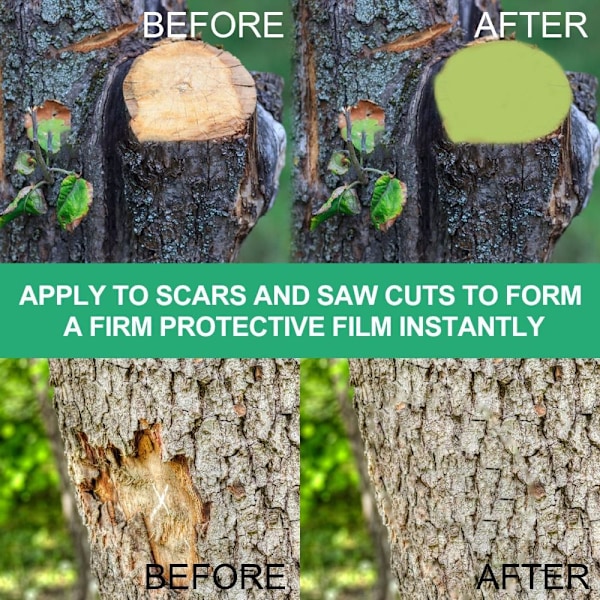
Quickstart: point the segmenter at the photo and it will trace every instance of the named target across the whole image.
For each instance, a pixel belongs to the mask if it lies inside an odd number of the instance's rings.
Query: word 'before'
[[[166,33],[166,37],[173,39],[186,39],[188,27],[191,38],[199,36],[204,29],[208,29],[215,37],[223,39],[234,37],[241,39],[246,37],[265,38],[283,38],[283,12],[268,12],[260,13],[248,11],[236,13],[237,15],[224,11],[217,12],[209,18],[209,12],[192,12],[188,13],[171,11],[167,13],[166,23],[163,23],[163,15],[159,12],[144,12],[144,38],[162,38]]]
[[[256,589],[277,590],[287,589],[283,584],[284,574],[280,572],[286,565],[280,564],[267,564],[262,566],[250,563],[244,563],[237,567],[233,565],[225,563],[214,566],[206,563],[189,565],[185,563],[175,563],[167,565],[155,564],[146,564],[146,574],[145,589],[159,589],[166,588],[174,590],[197,589],[205,582],[220,590],[228,590],[235,588],[242,590]]]

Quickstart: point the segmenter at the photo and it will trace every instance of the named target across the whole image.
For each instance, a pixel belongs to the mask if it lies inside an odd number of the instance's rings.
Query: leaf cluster
[[[65,143],[71,128],[71,114],[68,108],[56,100],[48,100],[41,105],[29,109],[24,120],[24,125],[33,148],[20,151],[14,165],[14,170],[21,175],[28,177],[39,173],[43,179],[23,187],[17,194],[13,201],[0,214],[0,228],[22,215],[43,215],[49,210],[42,188],[51,186],[55,183],[54,174],[61,174],[65,176],[61,181],[56,205],[57,221],[63,229],[71,232],[77,227],[88,212],[93,200],[93,189],[90,183],[74,172],[51,166],[51,161]]]
[[[354,216],[361,213],[361,205],[356,190],[356,186],[367,186],[370,182],[369,177],[372,173],[378,176],[374,184],[370,202],[371,221],[374,227],[383,232],[387,231],[401,214],[406,201],[407,193],[406,185],[389,172],[365,166],[366,157],[373,153],[379,143],[385,128],[385,117],[383,109],[371,101],[361,100],[355,106],[345,109],[339,116],[338,125],[341,137],[346,142],[346,149],[334,151],[327,166],[330,172],[341,178],[353,170],[357,177],[354,181],[345,183],[334,190],[328,199],[312,217],[310,227],[312,231],[326,220],[338,215]]]

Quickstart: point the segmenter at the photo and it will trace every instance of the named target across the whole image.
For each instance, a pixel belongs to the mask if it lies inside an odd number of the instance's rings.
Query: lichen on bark
[[[79,42],[116,27],[137,22],[146,4],[140,1],[105,4],[72,0],[62,3],[55,0],[25,4],[10,0],[0,18],[0,33],[3,43],[0,59],[4,94],[3,117],[4,144],[2,194],[1,201],[7,205],[26,181],[21,175],[9,172],[18,151],[29,147],[22,124],[25,109],[49,99],[59,100],[73,111],[71,142],[55,160],[61,167],[76,171],[93,184],[95,195],[91,212],[72,235],[59,231],[52,209],[42,218],[16,220],[0,232],[0,260],[14,262],[155,262],[223,262],[233,260],[246,236],[273,201],[267,190],[276,191],[285,144],[281,123],[253,115],[238,136],[192,144],[173,142],[136,144],[124,106],[122,82],[134,58],[147,51],[150,45],[139,32],[113,39],[111,44],[88,52]],[[46,194],[51,205],[58,192],[58,182]],[[268,154],[259,148],[272,148]]]

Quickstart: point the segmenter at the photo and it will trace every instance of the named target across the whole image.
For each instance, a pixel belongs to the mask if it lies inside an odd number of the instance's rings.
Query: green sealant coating
[[[572,94],[568,79],[559,64],[552,58],[534,46],[511,40],[501,40],[487,43],[476,43],[460,50],[450,58],[435,79],[434,88],[436,104],[441,115],[446,132],[453,143],[526,143],[546,136],[556,130],[567,117],[572,101]]]

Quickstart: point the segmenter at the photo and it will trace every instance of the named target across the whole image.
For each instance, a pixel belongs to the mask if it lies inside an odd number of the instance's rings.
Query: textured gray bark
[[[600,530],[598,526],[600,465],[600,361],[581,360],[353,360],[352,381],[356,388],[355,404],[365,440],[371,478],[375,483],[379,508],[390,533],[394,569],[398,579],[402,598],[434,599],[509,598],[547,599],[562,598],[600,598],[596,573],[600,558]],[[536,574],[536,592],[529,592],[528,570],[522,583],[527,592],[515,587],[497,593],[489,582],[479,592],[474,587],[487,562],[499,575],[502,563],[579,563],[589,566],[591,591],[587,591],[575,581],[572,590],[543,591],[543,574]],[[564,579],[552,583],[566,586]]]
[[[155,10],[162,2],[77,0],[29,2],[2,0],[0,7],[0,79],[3,83],[3,105],[0,141],[0,199],[4,208],[26,181],[11,170],[18,150],[30,147],[22,122],[25,109],[49,99],[59,100],[72,110],[71,146],[60,151],[59,165],[79,172],[94,185],[94,205],[82,224],[71,234],[60,231],[52,210],[42,217],[17,219],[0,231],[0,260],[14,262],[80,262],[131,261],[210,262],[233,260],[244,238],[267,208],[277,185],[277,165],[282,149],[282,129],[268,111],[278,112],[271,106],[260,107],[248,123],[247,131],[237,139],[192,143],[137,143],[130,131],[121,86],[133,58],[149,48],[139,32],[109,47],[84,53],[58,50],[124,23],[137,22],[144,9]],[[185,7],[183,0],[162,3],[172,11]],[[58,187],[54,185],[47,197],[54,204]]]
[[[291,360],[53,360],[52,377],[56,390],[56,407],[82,514],[91,533],[92,563],[104,599],[133,599],[189,597],[238,599],[245,598],[299,598],[299,429],[298,364]],[[285,590],[241,590],[239,585],[226,592],[204,582],[198,592],[144,591],[145,568],[147,563],[189,563],[230,564],[239,568],[242,563],[283,563],[285,579],[274,580],[277,585],[285,584]],[[174,584],[191,585],[189,580],[177,580]]]
[[[453,145],[445,137],[433,99],[432,80],[448,57],[470,39],[480,16],[482,3],[471,0],[451,0],[432,3],[385,0],[338,2],[331,0],[294,0],[297,34],[296,201],[294,216],[296,224],[295,261],[354,262],[426,262],[467,261],[536,262],[547,260],[557,240],[588,198],[593,162],[598,149],[593,78],[580,77],[574,108],[559,133],[527,145]],[[386,131],[381,147],[369,158],[370,166],[390,171],[407,183],[408,193],[403,215],[386,234],[375,230],[370,223],[368,207],[372,184],[361,189],[362,215],[331,219],[310,233],[310,217],[341,181],[326,170],[331,154],[342,146],[337,123],[339,111],[363,99],[374,101],[385,109]],[[459,21],[452,31],[421,47],[400,53],[374,50],[401,37],[440,23],[450,23],[458,15]],[[500,4],[487,2],[485,7],[496,12]]]

